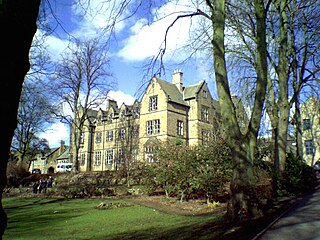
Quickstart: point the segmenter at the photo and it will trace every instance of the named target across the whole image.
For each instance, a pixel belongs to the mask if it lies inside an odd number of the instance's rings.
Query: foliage
[[[7,173],[6,171],[7,177],[7,187],[17,187],[21,184],[24,184],[23,181],[24,178],[29,176],[31,174],[24,168],[20,167],[18,163],[19,161],[19,159],[12,153],[10,153],[10,156],[7,167]]]
[[[193,197],[206,197],[209,201],[218,197],[219,192],[223,191],[225,185],[231,176],[231,157],[230,150],[222,140],[221,140],[196,147],[183,144],[179,144],[175,141],[169,141],[159,144],[156,156],[158,163],[153,165],[147,166],[148,172],[147,171],[149,182],[146,182],[150,189],[155,189],[159,188],[163,189],[168,197],[173,196],[178,196],[182,202],[185,198],[187,200]]]
[[[291,154],[288,155],[285,167],[285,170],[279,182],[280,182],[278,192],[279,195],[286,195],[299,194],[313,189],[315,185],[316,181],[315,173],[314,173],[313,169],[304,162],[300,160]]]

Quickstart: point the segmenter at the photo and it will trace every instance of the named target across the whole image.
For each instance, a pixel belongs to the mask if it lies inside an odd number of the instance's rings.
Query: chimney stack
[[[181,93],[183,89],[183,78],[182,80],[183,75],[182,71],[180,69],[176,69],[175,71],[174,69],[174,72],[172,76],[172,84],[176,85],[176,86],[179,90]]]
[[[61,140],[60,145],[60,156],[65,150],[65,141]]]

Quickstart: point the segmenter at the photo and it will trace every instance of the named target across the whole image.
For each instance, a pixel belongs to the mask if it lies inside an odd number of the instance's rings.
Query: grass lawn
[[[44,198],[3,198],[3,204],[8,217],[8,226],[3,237],[4,240],[29,239],[120,239],[218,239],[224,238],[228,240],[227,236],[223,237],[223,232],[218,230],[214,230],[215,222],[219,221],[220,216],[215,215],[189,216],[166,213],[127,201],[119,200],[85,199],[66,199]],[[117,208],[107,209],[98,209],[94,208],[102,201],[109,203],[127,203],[132,205]]]

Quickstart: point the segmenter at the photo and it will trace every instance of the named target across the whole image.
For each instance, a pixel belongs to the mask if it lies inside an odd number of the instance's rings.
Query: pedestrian
[[[33,188],[33,193],[36,194],[37,194],[39,185],[38,181],[36,181],[35,183],[34,181]]]
[[[40,181],[39,192],[40,194],[43,190],[44,193],[46,193],[47,187],[47,181],[45,179],[41,179]]]
[[[47,187],[50,188],[52,188],[53,183],[53,179],[54,180],[52,176],[49,176]]]

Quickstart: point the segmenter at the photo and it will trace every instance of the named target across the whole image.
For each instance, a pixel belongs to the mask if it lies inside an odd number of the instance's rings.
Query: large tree
[[[29,52],[33,37],[37,29],[36,23],[38,16],[40,4],[40,0],[5,0],[0,2],[0,26],[3,36],[1,46],[0,83],[0,87],[3,92],[0,98],[0,105],[2,113],[2,123],[0,141],[1,148],[0,153],[0,200],[1,200],[3,190],[6,184],[6,168],[10,150],[11,142],[17,122],[17,113],[22,86],[24,78],[30,67],[29,58]],[[7,218],[1,203],[0,208],[0,236],[2,236],[6,227]]]
[[[170,29],[176,22],[183,18],[198,17],[203,17],[206,21],[205,25],[200,29],[206,29],[202,34],[198,34],[195,39],[201,42],[201,44],[192,44],[195,46],[201,46],[209,49],[213,62],[213,67],[221,111],[222,122],[226,131],[227,142],[232,150],[233,162],[233,174],[231,182],[231,200],[229,205],[228,212],[231,217],[237,217],[240,210],[245,211],[250,215],[255,215],[254,198],[254,191],[253,187],[254,181],[252,168],[256,147],[257,138],[260,126],[260,122],[263,110],[267,81],[267,54],[266,31],[266,15],[268,4],[264,5],[264,0],[248,1],[241,1],[242,5],[238,6],[232,5],[233,1],[217,0],[208,0],[204,2],[199,1],[195,11],[178,15],[177,17],[168,28],[165,36],[164,45],[159,54],[155,59],[162,61],[166,50],[167,42],[167,36]],[[252,45],[249,50],[253,52],[255,76],[252,89],[253,101],[251,111],[251,116],[245,129],[238,120],[236,107],[233,100],[232,94],[232,85],[229,80],[229,73],[227,68],[226,51],[226,27],[228,22],[227,13],[231,15],[230,9],[236,9],[243,12],[249,8],[250,20],[253,25]],[[242,26],[242,33],[247,32],[246,26]],[[199,51],[204,50],[200,47],[194,50]],[[229,9],[225,8],[228,3]],[[238,36],[240,40],[242,36]],[[203,42],[207,41],[207,45]],[[161,62],[160,66],[164,66]]]
[[[254,0],[253,11],[256,24],[255,37],[256,35],[256,67],[257,77],[254,90],[255,94],[254,102],[252,112],[247,131],[244,133],[241,132],[236,116],[235,108],[231,98],[230,87],[227,75],[227,70],[225,56],[225,9],[225,0],[207,1],[212,13],[211,18],[213,29],[213,41],[212,41],[215,77],[216,81],[223,123],[227,131],[228,143],[232,150],[233,162],[233,175],[231,183],[231,205],[229,212],[231,216],[236,216],[241,208],[250,214],[254,214],[251,201],[252,187],[253,182],[252,167],[262,112],[266,92],[267,74],[267,60],[266,27],[266,11],[263,0]]]

